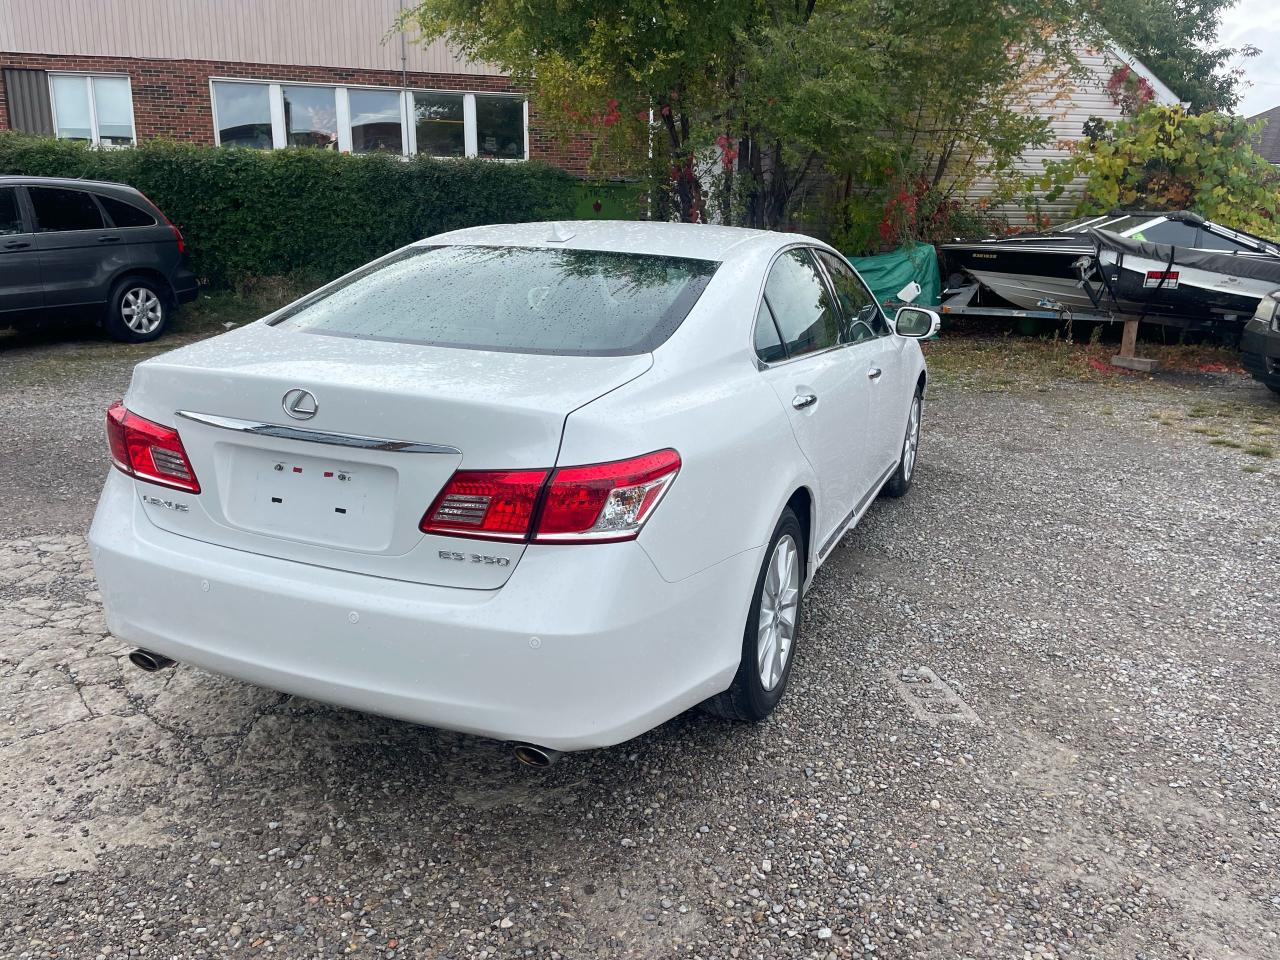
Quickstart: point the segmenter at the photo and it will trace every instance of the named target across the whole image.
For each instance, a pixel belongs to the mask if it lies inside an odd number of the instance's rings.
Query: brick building
[[[0,126],[112,146],[156,138],[257,148],[295,145],[358,152],[385,151],[404,155],[473,156],[512,161],[542,159],[583,174],[591,147],[586,141],[563,145],[541,128],[522,91],[492,65],[468,61],[443,43],[419,44],[393,28],[399,15],[413,0],[93,0],[0,0]]]

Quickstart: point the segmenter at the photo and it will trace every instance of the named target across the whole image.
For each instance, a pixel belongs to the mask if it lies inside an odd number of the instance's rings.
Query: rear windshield
[[[716,262],[663,256],[560,249],[458,245],[407,248],[354,274],[337,286],[302,300],[273,324],[314,333],[365,339],[499,351],[572,355],[625,355],[649,352],[666,340],[683,321],[718,266]]]

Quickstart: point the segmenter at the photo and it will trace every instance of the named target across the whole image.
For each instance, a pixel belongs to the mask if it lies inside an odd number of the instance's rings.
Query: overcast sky
[[[1245,116],[1252,116],[1276,106],[1280,106],[1280,4],[1275,0],[1240,0],[1237,6],[1224,14],[1220,42],[1225,46],[1235,47],[1250,44],[1261,49],[1260,56],[1242,61],[1248,82],[1242,89],[1243,95],[1237,111]]]

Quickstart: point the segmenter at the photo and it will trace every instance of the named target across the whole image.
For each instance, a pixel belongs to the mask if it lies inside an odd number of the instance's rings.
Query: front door
[[[34,235],[25,219],[18,190],[14,187],[0,187],[0,312],[31,310],[43,306],[39,260]]]
[[[904,385],[902,352],[905,341],[893,335],[880,307],[870,289],[852,267],[841,258],[827,251],[818,250],[815,255],[831,279],[845,319],[845,339],[854,346],[858,365],[869,382],[869,413],[867,421],[866,454],[862,466],[865,489],[869,490],[883,481],[896,465],[904,441],[910,396],[915,384]]]
[[[779,361],[768,366],[764,375],[788,412],[798,444],[814,470],[818,484],[814,550],[819,551],[847,525],[862,494],[862,462],[870,383],[849,349],[841,344],[841,314],[809,251],[794,248],[781,254],[771,269],[757,320],[757,351],[761,350],[761,337],[773,329],[779,342]]]
[[[85,190],[57,187],[33,186],[27,188],[34,215],[46,306],[50,307],[102,303],[107,300],[111,280],[129,263],[129,253],[120,229],[108,225],[95,198]]]

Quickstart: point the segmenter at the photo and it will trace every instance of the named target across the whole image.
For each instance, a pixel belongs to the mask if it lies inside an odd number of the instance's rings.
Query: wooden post
[[[1136,347],[1139,323],[1139,318],[1131,315],[1118,316],[1117,319],[1123,319],[1124,326],[1119,354],[1112,357],[1111,361],[1112,365],[1144,372],[1153,372],[1158,366],[1158,360],[1138,357],[1136,353]]]

